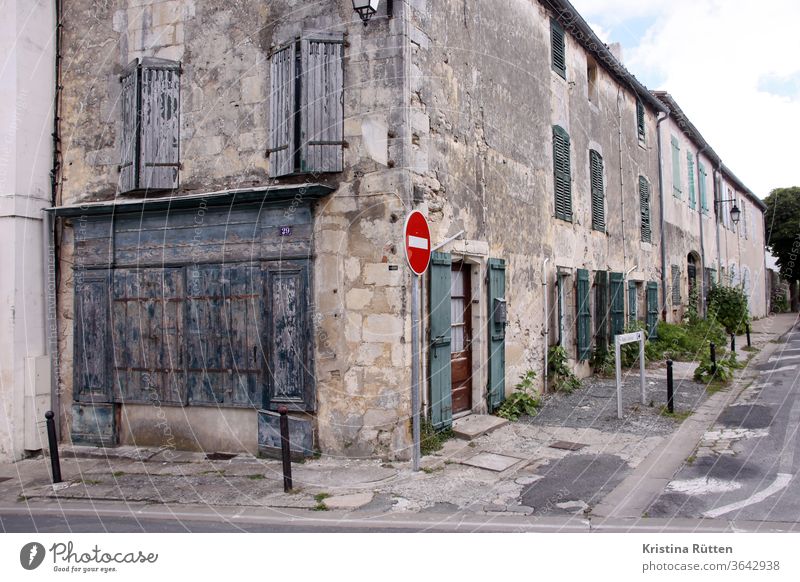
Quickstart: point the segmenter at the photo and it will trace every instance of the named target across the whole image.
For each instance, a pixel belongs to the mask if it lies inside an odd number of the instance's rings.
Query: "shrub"
[[[712,288],[708,296],[709,305],[708,314],[710,319],[714,319],[724,326],[728,333],[743,333],[746,325],[749,321],[749,315],[747,298],[743,290],[739,287],[734,287],[719,285]]]
[[[657,356],[659,360],[668,357],[674,360],[691,360],[704,357],[709,353],[709,344],[713,342],[720,346],[725,345],[726,339],[723,327],[712,319],[704,320],[699,318],[679,325],[662,322],[658,323],[658,338],[652,342],[653,346],[647,356]]]
[[[789,304],[785,295],[781,289],[781,293],[777,293],[773,296],[771,304],[772,311],[775,313],[785,313],[789,311]]]
[[[451,429],[447,429],[439,431],[435,429],[430,421],[423,418],[420,427],[420,445],[421,455],[428,455],[442,449],[444,442],[453,437],[453,433]]]
[[[529,370],[521,377],[520,382],[515,385],[516,391],[509,396],[495,413],[501,417],[515,422],[521,415],[535,416],[541,403],[539,397],[534,388],[534,381],[536,374],[533,370]]]
[[[709,358],[703,358],[694,373],[694,380],[703,383],[708,383],[715,380],[726,383],[732,379],[734,374],[734,370],[744,367],[744,364],[737,361],[735,354],[731,353],[718,359],[716,365],[716,370],[713,369]]]
[[[563,347],[559,346],[553,346],[549,349],[548,356],[548,368],[553,382],[554,390],[569,393],[576,389],[581,387],[581,383],[569,367],[567,354]]]
[[[615,374],[615,356],[614,349],[604,345],[595,347],[593,352],[590,364],[594,372],[606,376],[611,376]]]

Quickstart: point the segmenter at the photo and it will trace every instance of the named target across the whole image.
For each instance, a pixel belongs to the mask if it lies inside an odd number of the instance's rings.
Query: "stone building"
[[[685,240],[668,258],[683,267],[698,235],[680,232],[681,220],[665,223],[659,159],[659,120],[667,119],[671,107],[637,81],[566,1],[513,0],[500,11],[488,0],[387,0],[365,27],[347,0],[305,4],[293,0],[210,2],[191,0],[74,0],[63,15],[60,135],[65,145],[53,217],[58,244],[58,401],[64,439],[101,445],[128,444],[220,451],[269,451],[275,447],[275,410],[284,405],[291,411],[294,444],[308,453],[406,458],[410,455],[410,274],[403,259],[402,220],[413,207],[429,216],[436,253],[423,280],[423,403],[434,427],[448,426],[457,415],[492,411],[528,369],[542,376],[548,345],[562,345],[578,373],[589,373],[588,359],[635,318],[652,331],[664,304],[663,240]],[[740,183],[710,156],[705,166],[758,208]],[[717,257],[714,235],[704,235],[698,270]]]

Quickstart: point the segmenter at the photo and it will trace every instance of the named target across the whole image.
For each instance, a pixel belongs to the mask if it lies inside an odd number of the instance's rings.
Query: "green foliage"
[[[529,370],[521,377],[520,382],[515,385],[516,391],[509,396],[503,403],[496,413],[499,416],[508,420],[515,421],[522,415],[535,416],[541,403],[537,393],[534,387],[534,381],[536,377],[535,371]]]
[[[729,286],[717,285],[711,289],[708,296],[709,304],[709,319],[714,319],[724,326],[728,333],[737,333],[744,332],[745,325],[749,322],[749,314],[746,296],[741,288],[737,286],[733,287]]]
[[[700,300],[699,287],[695,284],[690,291],[687,309],[685,316],[686,320],[689,325],[694,325],[700,320],[699,311],[699,304]]]
[[[800,244],[797,226],[800,222],[800,187],[774,189],[764,201],[767,207],[764,218],[765,218],[767,246],[775,257],[782,277],[790,282],[798,279],[798,273],[796,263],[798,248]]]
[[[548,367],[551,380],[552,379],[554,390],[569,393],[581,387],[581,383],[569,367],[567,354],[563,347],[559,346],[552,346],[548,352]]]
[[[594,372],[604,376],[610,376],[615,375],[615,355],[614,351],[604,344],[600,346],[596,346],[593,352],[590,363]]]
[[[422,419],[420,426],[420,447],[421,455],[428,455],[442,449],[444,442],[453,437],[453,433],[451,429],[447,429],[440,431],[436,431],[428,419]]]
[[[658,323],[658,338],[652,342],[650,348],[646,347],[646,353],[649,359],[656,359],[661,360],[667,358],[680,361],[691,360],[709,356],[709,345],[712,341],[719,346],[723,346],[726,341],[725,331],[721,325],[712,319],[705,320],[697,318],[692,321],[680,324]]]
[[[694,372],[694,380],[700,382],[708,384],[713,381],[717,381],[726,384],[733,378],[734,370],[742,368],[744,364],[738,362],[735,355],[731,353],[718,359],[716,365],[716,370],[714,370],[709,358],[705,357],[701,360],[700,364]]]
[[[771,308],[774,313],[785,313],[789,311],[789,304],[784,292],[782,288],[779,293],[775,293],[772,298],[771,304]]]

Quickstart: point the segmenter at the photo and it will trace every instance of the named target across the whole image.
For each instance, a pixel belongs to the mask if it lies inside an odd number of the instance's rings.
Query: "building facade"
[[[63,438],[79,443],[258,452],[274,451],[276,412],[286,406],[292,419],[293,443],[305,453],[406,458],[410,455],[411,377],[410,275],[403,258],[403,220],[408,211],[420,208],[430,220],[435,253],[423,281],[423,406],[434,427],[448,427],[458,415],[494,411],[522,374],[532,369],[543,379],[548,346],[561,345],[578,374],[588,375],[590,357],[635,320],[653,332],[658,319],[682,316],[665,297],[676,264],[683,294],[716,263],[729,274],[731,255],[716,239],[763,257],[763,227],[746,238],[716,228],[713,207],[708,214],[675,205],[665,158],[672,112],[667,99],[646,90],[567,2],[514,0],[500,11],[489,1],[387,1],[364,27],[349,2],[198,2],[194,0],[121,0],[104,4],[83,0],[70,3],[63,16],[60,133],[65,141],[55,204],[50,210],[58,244],[58,400]],[[755,198],[714,158],[696,150],[702,138],[681,135],[707,177],[704,202],[712,207],[715,171],[752,209],[751,228],[756,228],[760,211]],[[764,291],[749,263],[753,297]]]

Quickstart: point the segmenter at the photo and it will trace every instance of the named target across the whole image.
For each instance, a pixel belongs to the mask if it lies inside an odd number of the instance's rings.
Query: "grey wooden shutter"
[[[677,306],[681,304],[681,296],[680,273],[680,267],[676,265],[671,265],[672,287],[672,302],[673,306]]]
[[[632,324],[636,322],[638,316],[637,311],[638,304],[637,289],[637,285],[635,281],[629,281],[628,286],[628,321]]]
[[[141,79],[141,143],[139,155],[140,164],[139,175],[139,189],[174,189],[178,187],[179,161],[180,102],[180,64],[174,61],[146,57],[142,62]]]
[[[552,68],[562,77],[566,79],[566,62],[565,35],[564,31],[560,24],[555,20],[551,18],[551,48]]]
[[[604,198],[603,177],[603,160],[599,153],[590,149],[590,166],[591,188],[592,218],[592,225],[593,229],[605,232]]]
[[[272,54],[270,68],[270,122],[269,145],[267,152],[270,161],[269,168],[269,177],[277,177],[293,173],[296,148],[295,144],[295,123],[296,105],[295,100],[296,78],[296,60],[295,56],[296,44],[293,42],[280,48]]]
[[[344,79],[343,62],[343,34],[323,34],[315,33],[302,39],[301,108],[301,151],[300,172],[341,172],[343,168],[342,160],[343,150],[343,83]]]
[[[554,185],[555,189],[555,217],[567,221],[572,221],[571,186],[570,147],[570,140],[566,131],[562,128],[554,125],[553,130]]]
[[[73,400],[81,402],[112,402],[111,380],[109,370],[110,355],[108,350],[110,346],[109,319],[110,310],[109,299],[109,272],[105,270],[80,270],[75,272],[75,303]]]
[[[651,242],[651,228],[650,205],[650,186],[648,181],[642,175],[639,179],[640,207],[641,215],[641,240],[644,242]]]
[[[637,131],[639,140],[644,141],[646,137],[645,113],[645,109],[641,100],[637,100],[636,106],[637,120]]]
[[[119,191],[124,193],[138,188],[139,127],[139,73],[138,60],[134,60],[125,70],[121,78],[122,85],[120,98],[121,106],[121,144],[119,174]]]
[[[679,154],[680,148],[678,140],[674,136],[671,138],[672,156],[673,184],[673,195],[679,199],[681,196],[681,187],[680,156]]]

